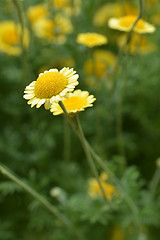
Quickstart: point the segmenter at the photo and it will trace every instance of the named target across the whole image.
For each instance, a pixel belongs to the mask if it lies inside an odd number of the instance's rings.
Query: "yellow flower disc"
[[[58,72],[47,72],[42,75],[39,76],[35,84],[35,89],[34,87],[35,96],[38,98],[42,98],[40,99],[46,98],[50,98],[53,96],[55,96],[61,92],[65,89],[68,83],[68,81],[67,79],[62,73]]]
[[[137,18],[138,17],[134,16],[130,15],[132,16],[128,16],[121,18],[121,19],[119,23],[121,26],[129,28],[127,27],[129,27],[134,23]],[[144,29],[145,28],[145,24],[143,20],[141,18],[136,24],[136,28],[139,29]]]
[[[2,37],[4,42],[10,45],[14,45],[18,43],[19,40],[15,29],[8,29],[10,30],[7,29],[3,32]]]
[[[63,104],[64,104],[68,112],[69,111],[75,109],[79,110],[85,106],[86,104],[87,106],[87,99],[86,99],[83,97],[82,97],[75,96],[71,97],[67,99],[63,100]]]

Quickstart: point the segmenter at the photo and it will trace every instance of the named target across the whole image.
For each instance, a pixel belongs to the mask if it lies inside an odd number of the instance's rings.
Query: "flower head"
[[[137,18],[137,16],[133,15],[128,15],[123,17],[117,18],[110,18],[108,22],[108,24],[110,28],[122,31],[129,32],[131,29],[133,25]],[[155,27],[151,24],[147,22],[143,21],[145,20],[140,19],[136,24],[133,30],[134,32],[141,33],[153,33],[155,31]]]
[[[20,40],[20,39],[22,32],[21,26],[17,24],[17,25],[12,21],[2,21],[4,22],[0,22],[0,51],[1,51],[10,55],[17,55],[21,53]],[[23,36],[23,43],[25,47],[27,47],[29,43],[29,34],[27,29],[25,28],[24,27]]]
[[[89,95],[88,91],[85,91],[77,90],[72,93],[68,93],[67,96],[67,98],[62,101],[68,113],[75,113],[80,111],[84,111],[85,108],[93,106],[93,104],[92,104],[96,99],[93,95]],[[50,111],[53,112],[53,115],[58,115],[63,113],[63,111],[59,105],[58,103],[53,103],[51,107]]]
[[[103,45],[107,43],[108,41],[107,37],[106,37],[103,35],[96,33],[81,33],[79,34],[78,34],[77,38],[77,42],[91,48],[97,46]]]
[[[136,53],[143,54],[147,54],[153,52],[157,50],[157,48],[156,44],[153,43],[148,40],[147,36],[140,36],[139,34],[135,33],[132,36],[132,38],[129,44],[129,50],[131,54],[138,54]],[[126,40],[126,34],[123,35],[119,37],[117,42],[120,47],[122,47],[124,44]],[[127,48],[126,49],[127,51]]]
[[[65,68],[65,67],[59,71],[56,69],[50,69],[50,70],[40,74],[36,81],[34,81],[26,87],[24,92],[25,94],[23,97],[28,100],[28,104],[32,105],[30,106],[32,107],[36,105],[38,109],[43,103],[45,107],[47,109],[51,108],[50,107],[52,102],[56,101],[57,102],[63,100],[66,94],[69,92],[73,91],[76,85],[78,85],[78,81],[77,80],[79,76],[79,75],[74,73],[76,73],[73,69]]]
[[[124,9],[122,7],[121,3],[114,2],[112,3],[110,2],[105,4],[98,9],[95,14],[94,17],[93,21],[94,25],[98,27],[106,25],[109,18],[114,17],[118,18],[123,16]],[[127,14],[137,14],[137,8],[132,4],[128,2],[125,2],[124,5],[125,10]]]
[[[43,4],[37,4],[39,5],[32,6],[28,8],[27,15],[31,24],[33,24],[40,19],[41,19],[47,16],[48,14],[47,7]]]
[[[115,196],[117,196],[118,193],[114,185],[113,185],[109,183],[107,183],[108,177],[106,174],[102,173],[101,173],[100,177],[100,181],[105,193],[107,199],[110,200]],[[103,193],[96,179],[94,178],[90,178],[88,182],[88,192],[91,197],[96,198],[99,196],[103,196]]]
[[[86,73],[88,76],[92,76],[94,75],[99,79],[100,79],[107,76],[109,72],[109,70],[111,67],[112,69],[115,64],[116,60],[116,56],[111,51],[105,50],[96,50],[93,54],[93,59],[87,59],[87,60],[84,65],[84,69]]]
[[[73,27],[70,20],[60,14],[58,14],[53,18],[55,19],[43,18],[38,21],[33,25],[33,29],[36,35],[40,38],[47,39],[48,41],[55,42],[61,44],[63,44],[66,40],[66,34],[72,33]]]
[[[71,0],[52,0],[54,8],[59,10],[63,9],[67,7],[71,7]]]

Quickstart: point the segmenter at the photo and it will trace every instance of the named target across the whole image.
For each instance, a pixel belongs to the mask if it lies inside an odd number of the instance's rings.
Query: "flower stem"
[[[27,59],[27,55],[26,48],[24,44],[24,22],[23,15],[21,9],[17,0],[12,0],[13,5],[17,14],[19,23],[20,23],[21,29],[20,28],[19,38],[21,47],[22,55],[21,53],[22,61],[22,65],[24,73],[24,78],[27,79],[28,79],[29,75],[29,71],[28,67],[29,68]]]
[[[138,15],[129,32],[128,31],[128,36],[127,34],[126,40],[124,44],[121,48],[118,55],[117,61],[113,70],[111,74],[113,81],[114,79],[113,83],[112,90],[114,90],[116,85],[115,77],[117,72],[118,72],[118,70],[122,56],[123,56],[127,45],[129,45],[130,41],[131,43],[133,31],[135,26],[142,16],[143,10],[143,0],[139,0],[139,11]]]
[[[68,113],[63,103],[60,100],[59,104],[63,111],[65,115],[65,116],[71,125],[73,129],[78,136],[81,142],[85,153],[90,167],[96,179],[103,194],[104,199],[108,202],[109,202],[107,198],[106,199],[106,195],[100,180],[99,177],[95,164],[92,157],[89,149],[87,144],[85,143],[87,142],[85,138],[84,134],[79,121],[78,114],[74,115],[74,118],[71,118]]]
[[[70,221],[69,219],[68,219],[54,206],[41,195],[32,188],[22,180],[18,177],[10,170],[4,165],[0,163],[0,173],[1,173],[21,187],[24,190],[37,200],[38,202],[52,214],[60,220],[63,224],[73,235],[77,237],[78,240],[83,240],[83,238],[76,232],[78,231],[74,229],[73,225]]]
[[[86,155],[88,162],[93,173],[96,178],[96,179],[103,194],[104,199],[108,202],[108,198],[107,200],[106,195],[100,180],[99,177],[94,161],[90,152],[90,148],[89,150],[88,145],[82,129],[77,113],[75,116],[75,120],[78,132],[79,132],[79,137],[81,141],[82,145]]]
[[[69,161],[71,156],[71,144],[70,146],[71,141],[70,130],[70,126],[66,120],[64,118],[64,160]]]
[[[90,157],[89,155],[91,155],[103,170],[109,175],[111,179],[115,184],[120,194],[121,194],[131,210],[133,214],[137,228],[139,234],[140,232],[140,228],[141,224],[139,216],[139,211],[137,207],[133,201],[120,183],[119,180],[110,169],[107,163],[106,165],[99,155],[95,153],[95,152],[86,139],[84,135],[81,127],[79,121],[78,117],[76,117],[76,126],[75,124],[73,121],[73,120],[69,115],[65,107],[62,102],[59,102],[59,104],[64,112],[65,114],[66,119],[71,123],[71,125],[83,144],[82,144],[85,149],[86,155]],[[91,160],[92,161],[93,161],[92,157]],[[98,180],[97,178],[97,182],[99,182]],[[87,160],[90,161],[90,159]],[[103,193],[103,190],[102,191]]]
[[[108,166],[108,164],[104,163],[104,162],[100,157],[98,154],[96,154],[92,147],[87,143],[91,153],[93,157],[102,168],[110,177],[111,179],[114,183],[118,189],[120,193],[123,197],[132,211],[132,212],[134,216],[137,227],[140,227],[140,220],[138,214],[139,216],[139,212],[137,207],[133,201],[125,190],[121,185],[118,178],[115,175],[110,169]]]

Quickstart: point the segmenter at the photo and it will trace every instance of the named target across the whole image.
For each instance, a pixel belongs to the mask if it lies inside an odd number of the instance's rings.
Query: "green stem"
[[[157,168],[153,176],[152,180],[150,184],[150,187],[151,195],[154,196],[156,192],[157,187],[160,181],[160,168]]]
[[[91,154],[85,137],[79,120],[77,113],[75,116],[75,120],[78,132],[79,132],[79,137],[80,139],[84,150],[89,164],[92,171],[96,179],[103,194],[104,199],[108,202],[108,198],[107,200],[106,195],[100,180],[96,167]]]
[[[71,150],[70,152],[71,148],[71,143],[70,145],[71,141],[70,132],[70,127],[67,121],[64,119],[64,159],[67,161],[69,161],[71,156]]]
[[[104,164],[103,160],[97,155],[84,136],[83,132],[81,133],[79,132],[83,130],[79,129],[78,130],[73,121],[70,117],[65,107],[62,102],[59,102],[59,104],[65,114],[66,119],[70,122],[74,130],[80,139],[83,138],[83,145],[87,150],[87,152],[89,151],[92,156],[99,165],[110,177],[115,184],[120,194],[121,194],[128,205],[132,212],[137,226],[138,232],[140,231],[140,225],[141,225],[139,217],[139,211],[137,207],[133,201],[125,190],[121,185],[119,182],[119,180],[110,169],[108,166],[108,165]],[[83,134],[83,137],[80,135]],[[75,124],[78,125],[78,124],[79,123]],[[77,127],[79,128],[79,126]],[[86,153],[88,154],[90,153]]]
[[[1,164],[0,165],[0,173],[1,173],[21,187],[24,190],[28,193],[34,198],[45,208],[52,214],[58,218],[69,230],[71,232],[78,238],[76,239],[83,240],[79,234],[74,228],[72,224],[69,219],[66,218],[63,214],[59,212],[59,210],[48,201],[41,195],[32,188],[27,184],[22,181],[24,180],[22,180],[13,173],[5,166]]]
[[[99,177],[95,164],[93,160],[87,144],[86,145],[86,140],[82,129],[80,124],[79,119],[77,115],[74,116],[74,118],[71,118],[68,113],[63,103],[60,100],[59,104],[63,111],[67,120],[68,120],[76,134],[77,134],[81,142],[85,153],[90,167],[96,179],[103,194],[104,199],[108,202],[108,198],[107,200],[106,195],[100,180]]]
[[[143,0],[139,0],[139,11],[138,15],[129,32],[128,33],[127,38],[126,36],[126,40],[124,44],[121,48],[119,52],[117,60],[114,68],[112,74],[111,72],[111,77],[114,81],[113,80],[113,85],[112,90],[114,90],[116,85],[115,77],[118,71],[118,70],[122,56],[123,56],[127,45],[131,42],[132,38],[133,31],[135,26],[142,16],[143,10]]]
[[[88,142],[87,141],[88,146],[93,157],[106,173],[109,174],[110,177],[115,184],[119,191],[119,192],[123,197],[132,211],[133,214],[137,225],[139,227],[140,225],[139,212],[137,207],[133,201],[128,194],[121,185],[119,181],[119,180],[110,169],[108,166],[109,165],[104,163],[104,162],[95,152]]]
[[[27,55],[26,49],[24,41],[24,23],[23,16],[21,10],[21,9],[17,0],[12,0],[13,5],[16,11],[18,18],[21,28],[20,29],[19,36],[21,48],[22,54],[21,53],[22,58],[22,62],[24,77],[26,79],[28,79],[29,75],[29,73]]]

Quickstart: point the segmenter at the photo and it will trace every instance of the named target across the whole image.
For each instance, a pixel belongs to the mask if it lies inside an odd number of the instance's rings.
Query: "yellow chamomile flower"
[[[43,4],[37,4],[39,5],[32,6],[28,8],[27,13],[28,18],[31,24],[33,24],[37,21],[47,16],[48,14],[47,7]]]
[[[54,8],[60,10],[62,10],[67,7],[71,7],[71,0],[52,0]]]
[[[62,11],[68,16],[74,15],[78,15],[80,13],[81,1],[82,0],[52,0],[53,8],[57,10],[58,11]]]
[[[86,74],[89,76],[91,76],[95,75],[98,79],[102,79],[102,78],[107,76],[110,68],[114,68],[112,67],[114,66],[116,61],[116,57],[115,54],[110,51],[106,50],[95,50],[93,54],[93,59],[87,59],[84,65],[84,69]]]
[[[86,107],[91,107],[94,105],[92,104],[96,99],[93,95],[89,95],[88,91],[75,90],[73,93],[69,93],[67,94],[67,98],[62,101],[68,113],[75,113],[80,111],[84,111]],[[53,103],[51,107],[50,111],[53,112],[53,115],[58,115],[63,113],[63,111],[59,105],[58,103]]]
[[[131,29],[134,23],[137,18],[137,16],[132,15],[128,15],[123,17],[117,18],[110,18],[108,22],[108,25],[110,28],[122,31],[129,32]],[[141,19],[140,19],[135,26],[133,30],[134,32],[141,33],[153,33],[155,31],[155,27],[151,24]]]
[[[22,33],[21,27],[18,23],[17,25],[12,21],[4,21],[0,22],[0,51],[6,53],[10,55],[18,55],[21,53],[20,38],[20,37]],[[24,27],[23,36],[23,43],[25,47],[27,47],[29,43],[29,34],[27,29],[25,28]]]
[[[82,44],[86,46],[91,48],[97,46],[103,45],[107,43],[108,41],[107,37],[106,37],[103,35],[96,33],[82,33],[78,34],[77,38],[77,42],[80,44]]]
[[[55,42],[59,44],[63,44],[66,40],[66,34],[72,33],[73,27],[70,20],[67,18],[59,14],[57,14],[54,18],[54,19],[43,18],[38,21],[33,25],[33,29],[35,33],[39,38],[43,38],[48,40],[49,41]]]
[[[106,197],[108,200],[112,200],[113,197],[117,196],[118,193],[114,185],[113,185],[109,183],[107,183],[108,177],[106,174],[102,173],[100,176],[100,181],[105,193]],[[103,194],[97,181],[95,178],[90,178],[88,182],[88,191],[89,195],[93,198],[97,198],[98,196],[102,197],[103,195]]]
[[[77,80],[79,76],[73,69],[65,68],[65,67],[59,71],[56,69],[51,69],[48,71],[43,72],[45,73],[40,73],[36,81],[34,81],[26,87],[24,92],[25,94],[23,97],[28,100],[28,104],[32,107],[36,105],[37,108],[42,107],[40,106],[44,104],[45,109],[49,109],[51,105],[51,103],[60,101],[64,99],[66,94],[74,90],[75,86],[79,84]]]
[[[147,36],[140,36],[139,34],[135,33],[132,36],[132,38],[129,44],[129,50],[131,54],[147,54],[153,52],[157,50],[157,48],[156,44],[153,43],[148,40]],[[123,35],[119,37],[117,42],[120,48],[121,47],[122,47],[126,41],[126,37],[128,37],[125,35]]]
[[[111,3],[111,2],[104,5],[99,8],[96,12],[94,16],[93,21],[94,25],[98,27],[106,25],[109,18],[114,17],[119,18],[117,17],[121,17],[125,14],[124,13],[125,10],[126,14],[135,14],[135,16],[138,12],[136,7],[130,3],[125,1],[123,8],[121,3]]]

